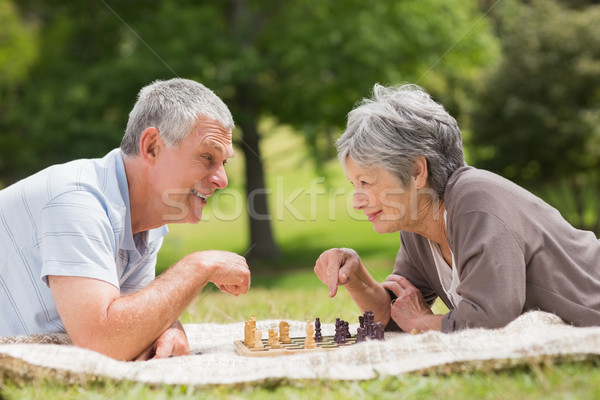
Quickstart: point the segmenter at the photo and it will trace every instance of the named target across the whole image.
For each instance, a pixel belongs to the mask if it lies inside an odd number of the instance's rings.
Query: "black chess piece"
[[[383,323],[379,322],[378,322],[374,324],[374,338],[377,340],[385,340],[384,337],[384,327]]]
[[[352,335],[351,334],[349,328],[349,323],[346,321],[345,320],[343,324],[344,330],[345,339],[346,338],[351,338]]]
[[[321,327],[320,318],[316,318],[315,321],[315,335],[314,337],[316,342],[321,342],[322,340],[322,336]]]
[[[372,339],[374,336],[374,331],[373,327],[374,315],[372,311],[365,311],[364,316],[364,320],[365,336],[368,338]]]
[[[357,332],[356,343],[366,341],[365,334],[365,330],[363,327],[359,327],[357,328]]]
[[[339,344],[342,343],[346,343],[346,339],[344,327],[344,321],[343,321],[338,318],[336,321],[335,335],[334,338],[335,342]]]

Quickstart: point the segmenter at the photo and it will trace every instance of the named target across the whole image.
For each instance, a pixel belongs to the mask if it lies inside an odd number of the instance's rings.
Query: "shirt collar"
[[[124,234],[123,240],[120,247],[127,250],[136,250],[135,240],[134,240],[132,231],[131,218],[128,184],[123,159],[123,155],[120,149],[115,149],[115,167],[117,180],[122,199],[126,209],[125,219]],[[166,225],[154,229],[147,230],[146,242],[149,243],[161,238],[168,233],[168,229]]]

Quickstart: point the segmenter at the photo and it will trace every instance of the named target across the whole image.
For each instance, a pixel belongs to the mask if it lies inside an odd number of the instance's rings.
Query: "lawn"
[[[343,288],[333,300],[327,297],[327,288],[321,284],[312,271],[315,260],[322,251],[331,247],[351,247],[357,249],[367,267],[375,278],[382,281],[391,271],[399,243],[397,234],[377,235],[365,218],[350,208],[351,188],[336,161],[326,165],[327,179],[316,176],[303,148],[301,140],[284,129],[275,132],[263,141],[263,160],[266,166],[267,180],[272,191],[269,197],[274,232],[282,251],[282,259],[267,263],[251,262],[252,288],[247,295],[236,297],[225,295],[209,284],[181,317],[183,323],[215,322],[224,323],[244,321],[253,313],[257,319],[307,320],[319,316],[323,320],[343,319],[354,320],[359,313]],[[84,387],[43,380],[32,382],[19,381],[2,376],[0,383],[0,399],[151,399],[274,398],[297,399],[348,399],[361,398],[390,399],[531,399],[600,398],[600,372],[597,360],[588,362],[536,365],[495,372],[472,371],[465,374],[385,377],[364,381],[313,381],[279,380],[228,386],[220,385],[206,387],[166,386],[154,387],[128,382],[106,381],[91,383]],[[202,222],[197,225],[172,225],[162,248],[157,269],[159,273],[188,252],[206,249],[228,250],[244,254],[248,247],[247,220],[244,209],[242,173],[243,159],[240,155],[228,164],[230,187],[212,199]],[[443,312],[443,306],[436,304],[436,311]]]

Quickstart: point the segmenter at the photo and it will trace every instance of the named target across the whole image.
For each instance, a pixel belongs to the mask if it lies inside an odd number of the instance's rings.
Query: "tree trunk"
[[[269,212],[262,161],[260,155],[257,121],[260,114],[256,98],[252,96],[261,91],[253,84],[253,77],[249,77],[248,80],[241,80],[236,86],[236,92],[234,103],[237,107],[235,115],[243,134],[242,146],[245,157],[245,164],[247,209],[249,216],[250,244],[244,257],[254,259],[270,259],[277,258],[280,254],[278,247],[274,239],[271,226],[272,217]],[[229,0],[229,19],[233,37],[239,48],[246,49],[253,48],[256,36],[261,30],[263,17],[250,11],[247,0]]]
[[[249,249],[245,256],[251,259],[270,259],[277,258],[280,254],[279,249],[274,239],[271,224],[272,217],[269,211],[267,199],[267,190],[265,186],[264,172],[259,147],[259,138],[256,119],[248,116],[240,125],[243,132],[243,143],[242,145],[245,157],[245,164],[247,209],[249,216],[250,242]]]

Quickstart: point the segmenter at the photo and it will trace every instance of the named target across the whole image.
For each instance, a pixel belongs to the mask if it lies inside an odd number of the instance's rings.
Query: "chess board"
[[[308,352],[334,350],[338,348],[352,345],[356,343],[356,336],[352,335],[351,337],[346,339],[346,343],[337,343],[333,340],[334,336],[323,336],[321,341],[315,343],[316,347],[312,349],[308,349],[304,348],[305,337],[299,337],[291,338],[291,343],[287,344],[281,344],[281,348],[277,349],[272,348],[266,344],[268,339],[261,339],[264,345],[264,349],[254,350],[247,347],[242,340],[238,340],[234,341],[234,346],[237,353],[243,356],[256,357],[275,356],[297,354]]]

